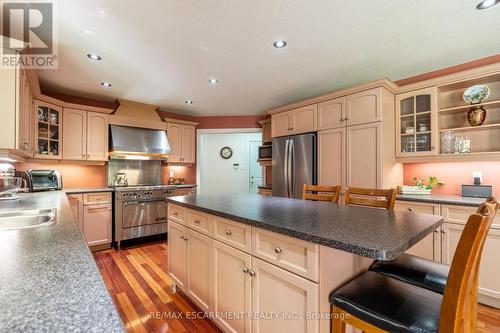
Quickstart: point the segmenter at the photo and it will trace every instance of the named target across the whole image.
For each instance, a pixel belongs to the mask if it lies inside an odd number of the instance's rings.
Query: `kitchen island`
[[[247,194],[216,194],[167,198],[169,223],[169,274],[180,289],[204,311],[215,315],[214,321],[225,331],[250,332],[328,332],[330,324],[328,295],[333,290],[366,269],[373,259],[390,260],[402,254],[442,224],[442,217],[433,215],[408,212],[392,212],[376,209]],[[235,318],[236,313],[244,314]]]

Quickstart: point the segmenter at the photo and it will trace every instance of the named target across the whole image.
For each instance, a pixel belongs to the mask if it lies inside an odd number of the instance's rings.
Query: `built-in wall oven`
[[[165,233],[167,232],[167,206],[165,198],[174,195],[174,186],[162,185],[156,186],[143,186],[117,187],[115,194],[115,241],[119,249],[121,241],[141,237]]]

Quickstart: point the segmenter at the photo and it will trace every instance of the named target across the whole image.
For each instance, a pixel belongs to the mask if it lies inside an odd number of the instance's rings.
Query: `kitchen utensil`
[[[463,96],[464,101],[472,104],[476,104],[480,103],[486,99],[487,99],[490,94],[490,89],[488,86],[484,85],[477,85],[470,87],[465,90]]]
[[[126,173],[120,172],[115,174],[114,182],[114,186],[120,186],[120,187],[124,186],[128,186],[128,181]]]

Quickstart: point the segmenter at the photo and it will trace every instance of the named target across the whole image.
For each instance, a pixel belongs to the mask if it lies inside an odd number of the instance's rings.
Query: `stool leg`
[[[338,308],[337,308],[334,306],[332,306],[331,316],[332,314],[331,321],[331,329],[332,329],[331,333],[345,333],[346,329],[346,324],[341,318],[335,319],[335,315],[339,313]]]

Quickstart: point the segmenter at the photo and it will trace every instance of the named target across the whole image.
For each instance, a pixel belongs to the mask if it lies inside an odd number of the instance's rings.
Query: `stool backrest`
[[[440,324],[439,332],[443,333],[476,332],[477,316],[477,299],[478,279],[480,262],[483,249],[492,221],[497,211],[499,205],[496,199],[489,197],[486,202],[481,205],[476,213],[470,216],[460,239],[450,267],[450,271],[445,290],[441,307]]]
[[[310,185],[304,184],[303,191],[303,200],[311,200],[338,203],[341,189],[341,186],[326,186]]]
[[[346,189],[345,196],[345,205],[351,205],[362,206],[378,208],[383,208],[389,210],[393,210],[394,208],[396,197],[396,189],[378,189],[356,188],[351,187]]]

